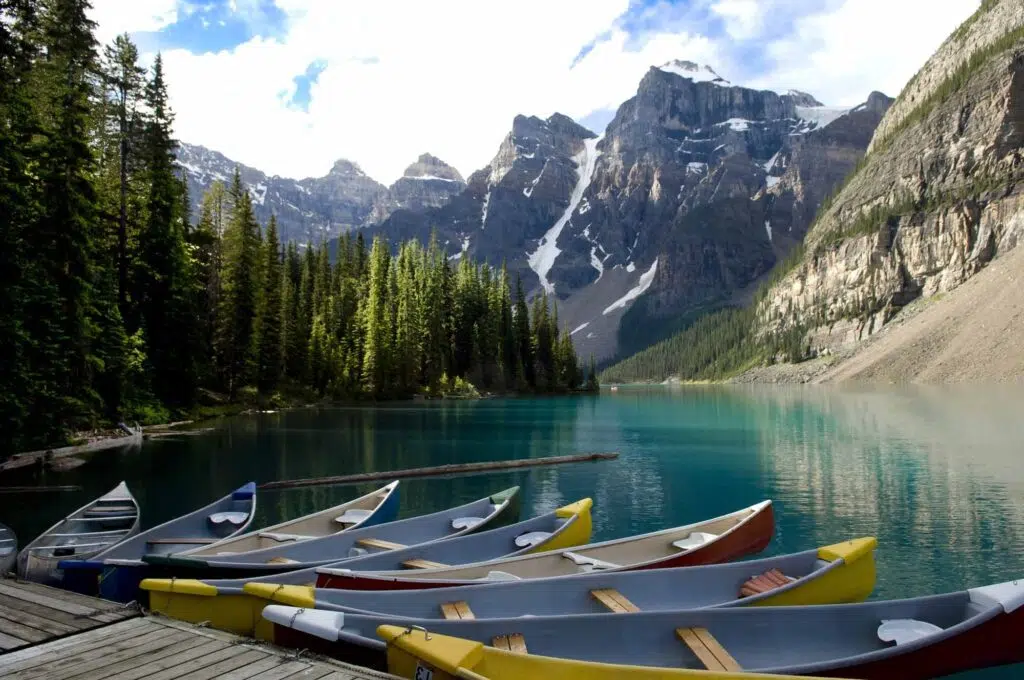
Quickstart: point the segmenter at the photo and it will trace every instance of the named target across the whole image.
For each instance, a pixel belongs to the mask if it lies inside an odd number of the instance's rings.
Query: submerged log
[[[0,486],[0,494],[29,493],[56,492],[79,491],[83,488],[79,485],[55,485],[51,486]]]
[[[554,465],[570,463],[618,459],[619,453],[590,453],[539,458],[454,464],[392,471],[383,471],[317,478],[273,481],[260,484],[259,489],[277,489],[327,485],[359,483],[363,482],[406,478],[478,473],[483,472]]]

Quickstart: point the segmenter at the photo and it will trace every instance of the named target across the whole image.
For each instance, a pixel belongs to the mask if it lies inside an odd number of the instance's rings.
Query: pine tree
[[[514,328],[515,342],[517,350],[517,367],[516,371],[517,383],[517,389],[523,390],[536,387],[536,374],[534,368],[534,359],[533,340],[529,314],[521,279],[517,274],[513,324]]]
[[[128,304],[130,259],[129,248],[129,197],[131,176],[137,164],[135,156],[140,130],[139,106],[144,96],[145,71],[138,63],[139,55],[137,47],[132,43],[127,34],[116,36],[113,44],[105,47],[102,74],[104,87],[105,131],[113,143],[113,154],[116,160],[117,186],[117,232],[116,247],[118,302],[122,316],[129,313]]]
[[[302,262],[295,243],[289,243],[286,250],[284,268],[284,279],[282,309],[282,323],[285,374],[292,382],[300,382],[304,371],[306,339],[299,322],[301,299]]]
[[[229,193],[234,207],[224,238],[222,294],[218,316],[215,348],[223,371],[222,382],[233,398],[239,390],[252,376],[257,299],[256,280],[258,229],[252,210],[251,199],[236,168]]]
[[[47,433],[58,432],[89,417],[96,404],[91,382],[92,366],[91,342],[95,332],[93,303],[95,216],[94,155],[88,143],[96,57],[92,23],[87,16],[87,0],[52,0],[43,6],[39,34],[43,55],[33,72],[33,95],[40,114],[40,127],[30,146],[41,203],[34,222],[25,232],[26,253],[30,253],[35,267],[33,289],[26,292],[26,329],[33,340],[28,362],[39,390],[28,416],[30,430]]]
[[[25,419],[37,385],[27,365],[30,348],[30,338],[25,321],[27,291],[35,289],[34,275],[37,271],[25,243],[25,226],[35,221],[38,207],[28,171],[30,160],[26,152],[37,124],[27,88],[37,50],[30,38],[36,29],[36,5],[26,0],[0,0],[0,122],[0,219],[0,354],[3,358],[0,362],[0,450],[14,450],[21,444],[25,434]]]
[[[386,380],[389,370],[389,353],[388,340],[391,332],[387,307],[387,290],[390,255],[384,241],[379,237],[374,239],[369,260],[368,283],[368,292],[362,312],[365,342],[363,350],[362,373],[365,389],[371,396],[378,397],[383,396],[387,388]]]
[[[174,173],[174,161],[177,144],[171,130],[173,115],[169,108],[161,57],[158,53],[154,63],[152,76],[145,88],[146,105],[149,112],[141,144],[141,154],[146,163],[149,188],[147,200],[147,218],[140,234],[140,245],[137,269],[138,293],[136,298],[153,370],[153,386],[158,397],[167,403],[186,404],[191,401],[196,385],[194,353],[196,349],[191,327],[194,323],[192,285],[189,279],[190,270],[185,243],[187,217],[181,214],[181,183]]]
[[[271,393],[276,389],[283,371],[282,306],[282,285],[285,280],[277,231],[276,218],[272,215],[268,223],[263,253],[264,280],[259,317],[257,384],[262,393]]]

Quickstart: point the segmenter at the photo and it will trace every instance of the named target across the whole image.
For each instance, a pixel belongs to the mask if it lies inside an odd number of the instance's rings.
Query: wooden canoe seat
[[[444,568],[451,565],[422,559],[412,559],[401,562],[404,567],[416,569],[425,569]]]
[[[675,629],[676,636],[687,645],[708,670],[732,672],[739,672],[743,669],[738,663],[711,634],[706,628],[698,627],[691,628],[679,628]]]
[[[374,538],[365,538],[357,540],[357,544],[364,546],[386,550],[392,550],[401,549],[407,547],[406,545],[383,540]]]
[[[758,595],[786,585],[796,580],[787,576],[777,569],[772,569],[760,575],[755,576],[743,583],[740,589],[740,598]]]
[[[614,589],[600,589],[598,590],[591,590],[590,594],[609,610],[616,613],[623,613],[638,612],[641,610],[636,606],[626,597]]]
[[[299,562],[295,560],[282,556],[278,556],[266,561],[266,564],[274,565],[279,564],[298,564]]]
[[[524,654],[528,654],[526,643],[522,634],[516,633],[511,634],[495,636],[492,641],[492,646],[497,649],[506,650],[515,653]]]
[[[134,506],[128,505],[120,505],[118,506],[111,506],[95,507],[86,511],[86,514],[94,514],[111,513],[115,514],[128,513],[134,513],[136,509]]]
[[[216,542],[221,539],[211,538],[166,538],[164,539],[153,539],[147,540],[147,544],[195,544],[199,545],[206,544],[210,544]]]
[[[465,601],[442,603],[440,608],[445,619],[452,620],[466,619],[468,620],[475,619],[475,615]]]

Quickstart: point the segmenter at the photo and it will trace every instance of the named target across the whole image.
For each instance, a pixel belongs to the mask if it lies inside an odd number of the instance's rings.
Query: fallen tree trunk
[[[455,464],[391,471],[383,471],[317,478],[273,481],[260,484],[259,489],[275,489],[294,488],[325,485],[358,483],[372,481],[473,473],[574,463],[617,459],[619,453],[587,453],[571,455],[528,459]]]

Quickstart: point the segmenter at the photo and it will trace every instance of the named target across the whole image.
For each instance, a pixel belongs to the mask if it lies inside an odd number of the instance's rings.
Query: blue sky
[[[323,175],[337,157],[350,157],[380,181],[392,182],[419,153],[429,151],[454,164],[466,175],[488,163],[517,112],[545,116],[559,110],[600,132],[651,66],[682,58],[709,64],[732,83],[761,88],[806,90],[828,104],[856,105],[876,88],[893,96],[955,26],[976,8],[979,0],[702,0],[517,0],[516,4],[476,0],[376,0],[372,4],[348,0],[93,0],[101,41],[127,30],[147,55],[164,52],[179,138],[218,149],[228,156],[273,173],[291,176]]]

